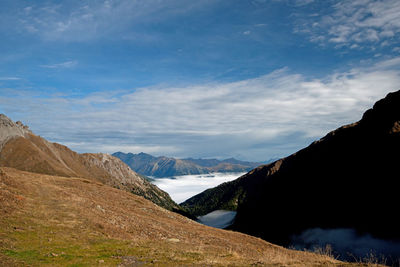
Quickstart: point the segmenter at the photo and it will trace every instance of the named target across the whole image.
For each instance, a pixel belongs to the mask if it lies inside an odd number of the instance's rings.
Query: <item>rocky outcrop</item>
[[[236,180],[206,191],[181,204],[197,216],[222,207],[237,210],[237,216],[232,229],[261,237],[275,243],[287,245],[292,236],[310,228],[351,228],[361,233],[368,233],[379,238],[400,240],[400,219],[395,216],[398,208],[399,168],[400,134],[399,130],[400,116],[400,91],[389,94],[365,113],[360,121],[340,128],[331,132],[321,139],[292,155],[268,165],[261,166]]]
[[[52,143],[34,134],[25,126],[21,123],[15,123],[4,115],[0,116],[0,132],[2,148],[0,152],[0,166],[5,167],[12,167],[21,170],[44,174],[71,177],[82,177],[91,179],[144,197],[152,201],[158,205],[171,210],[180,210],[180,207],[170,198],[168,194],[149,182],[142,176],[133,171],[124,163],[120,160],[108,154],[79,154],[71,150],[67,147],[56,143]]]
[[[19,121],[18,120],[15,124],[13,121],[3,114],[0,114],[0,151],[5,143],[11,139],[17,137],[22,137],[31,132],[28,127],[28,126],[23,125],[23,123]]]

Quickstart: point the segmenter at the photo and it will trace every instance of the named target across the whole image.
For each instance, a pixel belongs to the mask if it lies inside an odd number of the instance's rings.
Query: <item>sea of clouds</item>
[[[190,175],[178,176],[163,178],[157,178],[153,183],[163,190],[170,194],[171,197],[175,202],[180,203],[197,194],[202,192],[207,189],[214,187],[222,183],[226,182],[231,181],[241,176],[246,173],[210,173],[212,174]]]

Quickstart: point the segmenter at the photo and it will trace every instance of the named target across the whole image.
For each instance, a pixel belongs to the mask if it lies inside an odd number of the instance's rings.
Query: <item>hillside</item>
[[[286,249],[269,243],[260,239],[243,234],[204,226],[177,214],[164,209],[138,196],[111,187],[95,181],[81,178],[54,176],[33,173],[2,167],[0,171],[0,266],[62,266],[66,265],[83,266],[146,266],[150,265],[163,266],[320,266],[352,266],[322,255]]]
[[[127,164],[136,172],[147,176],[160,177],[168,177],[182,175],[199,174],[203,174],[215,172],[241,172],[248,171],[260,165],[259,163],[240,161],[233,158],[224,160],[210,159],[195,159],[191,158],[183,159],[177,159],[163,156],[157,157],[144,153],[135,154],[131,153],[115,152],[113,156],[117,157]]]
[[[271,242],[284,245],[289,244],[292,236],[311,228],[334,229],[343,228],[356,230],[358,234],[367,233],[378,238],[390,240],[400,240],[400,219],[394,215],[398,209],[400,130],[400,90],[386,96],[365,113],[360,121],[340,128],[331,132],[324,137],[290,156],[257,168],[236,180],[206,191],[186,201],[182,205],[196,215],[202,215],[216,209],[224,209],[237,210],[237,216],[232,229],[260,237]]]
[[[71,150],[67,147],[56,143],[52,143],[32,133],[28,128],[20,122],[15,123],[3,114],[0,114],[0,166],[7,167],[12,167],[21,170],[45,174],[69,177],[82,177],[91,179],[144,197],[163,207],[172,210],[180,210],[180,208],[176,203],[172,201],[168,194],[149,182],[141,176],[133,171],[119,159],[107,154],[79,154]]]

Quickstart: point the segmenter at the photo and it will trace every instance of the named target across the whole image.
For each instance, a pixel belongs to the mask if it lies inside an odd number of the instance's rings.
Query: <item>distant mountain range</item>
[[[206,214],[214,210],[222,209],[237,210],[237,216],[231,229],[260,237],[271,242],[285,245],[289,244],[292,236],[297,235],[308,229],[317,228],[328,229],[349,228],[354,229],[359,233],[367,233],[381,239],[400,240],[400,219],[396,215],[399,209],[400,161],[400,91],[389,94],[374,105],[372,109],[366,111],[360,121],[342,127],[329,133],[324,137],[290,156],[259,167],[234,181],[222,184],[193,197],[186,201],[181,205],[197,216]]]
[[[52,143],[32,133],[28,127],[19,122],[15,123],[6,116],[0,113],[0,167],[11,167],[20,170],[43,174],[54,175],[69,177],[81,177],[91,179],[144,197],[152,201],[158,205],[171,210],[181,210],[179,206],[172,200],[168,194],[149,182],[142,176],[131,170],[127,165],[117,158],[110,155],[101,153],[93,154],[91,153],[79,154],[71,150],[67,147],[56,143]]]
[[[135,171],[143,175],[157,177],[168,177],[182,175],[199,174],[203,174],[215,172],[247,172],[264,163],[242,161],[232,158],[223,160],[211,159],[195,159],[191,158],[181,159],[172,158],[163,156],[157,157],[144,153],[135,154],[131,153],[116,152],[112,155],[120,159],[133,169]]]

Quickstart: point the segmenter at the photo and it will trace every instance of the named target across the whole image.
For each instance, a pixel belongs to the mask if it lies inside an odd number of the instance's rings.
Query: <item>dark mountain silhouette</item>
[[[217,209],[237,210],[237,216],[232,229],[260,237],[266,240],[283,245],[288,245],[292,236],[311,228],[321,228],[325,229],[348,228],[354,229],[359,233],[368,233],[380,239],[400,240],[400,220],[397,215],[399,205],[400,127],[400,91],[389,94],[374,105],[372,109],[366,111],[360,121],[340,128],[331,132],[321,139],[292,155],[267,165],[261,166],[234,181],[223,184],[193,197],[181,205],[196,215],[202,215]]]
[[[12,167],[20,170],[44,174],[71,177],[82,177],[87,178],[142,196],[167,209],[179,211],[180,207],[172,200],[168,194],[149,182],[142,176],[133,171],[124,163],[119,159],[110,155],[101,153],[94,154],[92,153],[79,154],[71,150],[67,147],[56,143],[52,143],[32,133],[28,127],[19,122],[15,123],[3,114],[0,114],[0,167]]]
[[[198,174],[202,174],[214,172],[243,172],[248,171],[262,164],[260,163],[242,161],[232,158],[224,160],[210,159],[195,159],[191,158],[183,159],[177,159],[163,156],[157,157],[144,153],[135,154],[131,153],[115,152],[113,156],[118,157],[128,165],[135,171],[144,175],[158,177],[167,177],[181,175]]]

